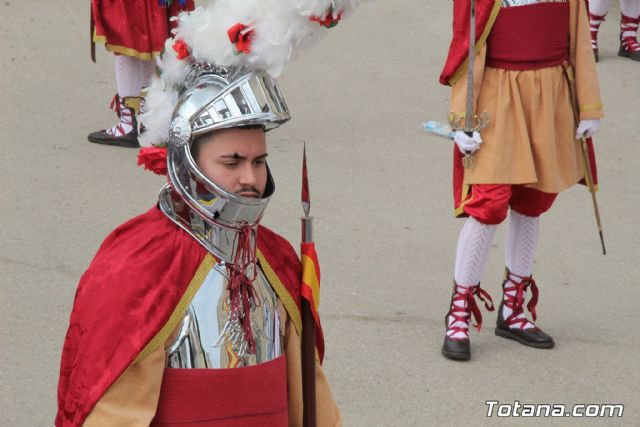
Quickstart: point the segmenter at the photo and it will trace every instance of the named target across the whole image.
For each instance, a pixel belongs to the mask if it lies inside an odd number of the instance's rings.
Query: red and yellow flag
[[[319,323],[318,311],[320,292],[320,272],[319,263],[314,243],[312,242],[301,244],[302,286],[301,293],[302,297],[309,301],[313,316],[316,323]]]
[[[301,297],[308,301],[316,327],[316,344],[321,361],[324,353],[324,346],[318,308],[320,301],[320,268],[314,242],[307,243],[301,243],[301,258],[302,276]]]

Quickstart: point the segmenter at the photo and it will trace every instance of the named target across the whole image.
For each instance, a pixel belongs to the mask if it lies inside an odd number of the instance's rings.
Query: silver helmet
[[[255,229],[275,189],[273,180],[269,171],[265,192],[262,198],[250,198],[237,195],[223,188],[205,175],[198,167],[191,153],[191,145],[196,137],[221,129],[254,125],[262,125],[266,131],[276,128],[290,119],[289,111],[276,81],[267,73],[260,70],[246,71],[225,67],[194,63],[185,81],[173,114],[167,147],[167,168],[170,188],[163,188],[160,198],[160,207],[169,217],[226,262],[232,263],[235,255],[238,230],[249,227],[253,229],[252,241],[255,239]]]

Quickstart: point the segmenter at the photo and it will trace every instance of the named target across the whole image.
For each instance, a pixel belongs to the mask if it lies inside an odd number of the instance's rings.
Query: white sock
[[[132,111],[124,106],[122,99],[116,100],[119,104],[118,108],[120,111],[120,122],[116,125],[111,128],[106,130],[106,133],[114,137],[118,137],[123,136],[129,133],[133,130],[134,126],[133,125],[134,119]]]
[[[640,15],[640,0],[620,0],[620,5],[622,14],[632,18],[638,18]]]
[[[597,49],[598,45],[597,38],[600,25],[604,22],[606,14],[607,14],[612,2],[611,0],[599,0],[593,1],[593,0],[589,2],[589,10],[590,30],[592,45],[592,49]]]
[[[155,60],[145,60],[141,62],[142,78],[142,87],[149,87],[152,82],[152,78],[155,76],[156,72],[155,68],[156,64]]]
[[[457,292],[462,293],[467,287],[478,285],[482,276],[488,257],[490,247],[498,225],[490,225],[481,223],[472,217],[469,217],[466,221],[460,233],[457,248],[454,277]],[[450,315],[447,321],[448,326],[447,335],[451,338],[468,338],[469,315],[465,321],[457,321]],[[453,300],[454,307],[460,309],[453,312],[462,316],[466,311],[466,301]],[[459,327],[466,330],[461,332],[454,332],[448,328],[452,327]]]
[[[612,4],[612,0],[589,0],[589,12],[595,15],[601,16],[605,16],[608,12]],[[620,0],[623,1],[625,0]]]
[[[521,277],[531,277],[539,233],[539,217],[531,217],[523,215],[511,210],[507,235],[505,253],[505,263],[509,271]],[[512,310],[503,303],[503,318],[505,319],[512,314]],[[515,297],[516,290],[505,292],[503,298],[505,301],[507,296]],[[528,329],[534,327],[533,323],[527,321],[521,329]],[[515,319],[527,319],[523,311]]]
[[[467,309],[467,304],[466,299],[458,299],[454,296],[452,303],[454,308],[453,307],[452,315],[450,314],[447,319],[447,329],[446,334],[449,338],[460,339],[464,339],[468,338],[468,332],[470,320],[470,314]],[[456,294],[463,294],[468,288],[457,285],[456,284],[455,290]],[[462,320],[457,320],[453,315],[457,316]],[[462,330],[455,330],[451,328],[459,328]]]
[[[511,209],[506,240],[505,251],[505,260],[507,268],[512,272],[520,276],[526,277],[531,276],[538,239],[540,218],[526,216],[512,210]]]
[[[625,1],[621,0],[621,7],[622,11],[621,22],[621,41],[622,45],[626,51],[631,53],[640,51],[640,43],[638,43],[637,35],[638,31],[640,10],[640,0],[627,0]]]
[[[115,72],[118,95],[122,98],[125,97],[136,97],[140,95],[140,91],[143,85],[143,74],[142,61],[137,58],[124,55],[115,55]]]
[[[457,247],[454,278],[456,283],[460,286],[466,287],[476,285],[480,282],[488,257],[490,247],[498,225],[483,224],[472,217],[468,217],[460,233]]]
[[[115,55],[114,57],[116,82],[118,94],[121,100],[125,97],[139,97],[143,83],[143,62],[153,62],[151,61],[142,61],[137,58],[124,55]],[[111,128],[106,130],[106,133],[115,137],[123,136],[129,133],[133,130],[133,116],[130,110],[125,107],[120,101],[120,122]]]

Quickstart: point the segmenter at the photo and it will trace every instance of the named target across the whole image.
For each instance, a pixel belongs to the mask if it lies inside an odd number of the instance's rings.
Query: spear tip
[[[302,206],[305,214],[305,218],[309,216],[310,208],[310,197],[309,188],[307,167],[306,156],[306,140],[303,146],[303,154],[302,177],[302,185],[301,198]]]

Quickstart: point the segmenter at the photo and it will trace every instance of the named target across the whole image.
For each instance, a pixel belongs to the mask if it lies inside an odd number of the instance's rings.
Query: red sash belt
[[[531,70],[559,65],[569,58],[569,17],[570,11],[568,2],[561,3],[542,3],[524,6],[501,8],[487,41],[487,58],[486,63],[488,67],[512,70]]]
[[[165,369],[157,411],[151,426],[158,427],[185,425],[192,427],[286,427],[288,423],[288,409],[286,363],[285,357],[281,356],[274,360],[254,366],[231,369]]]

